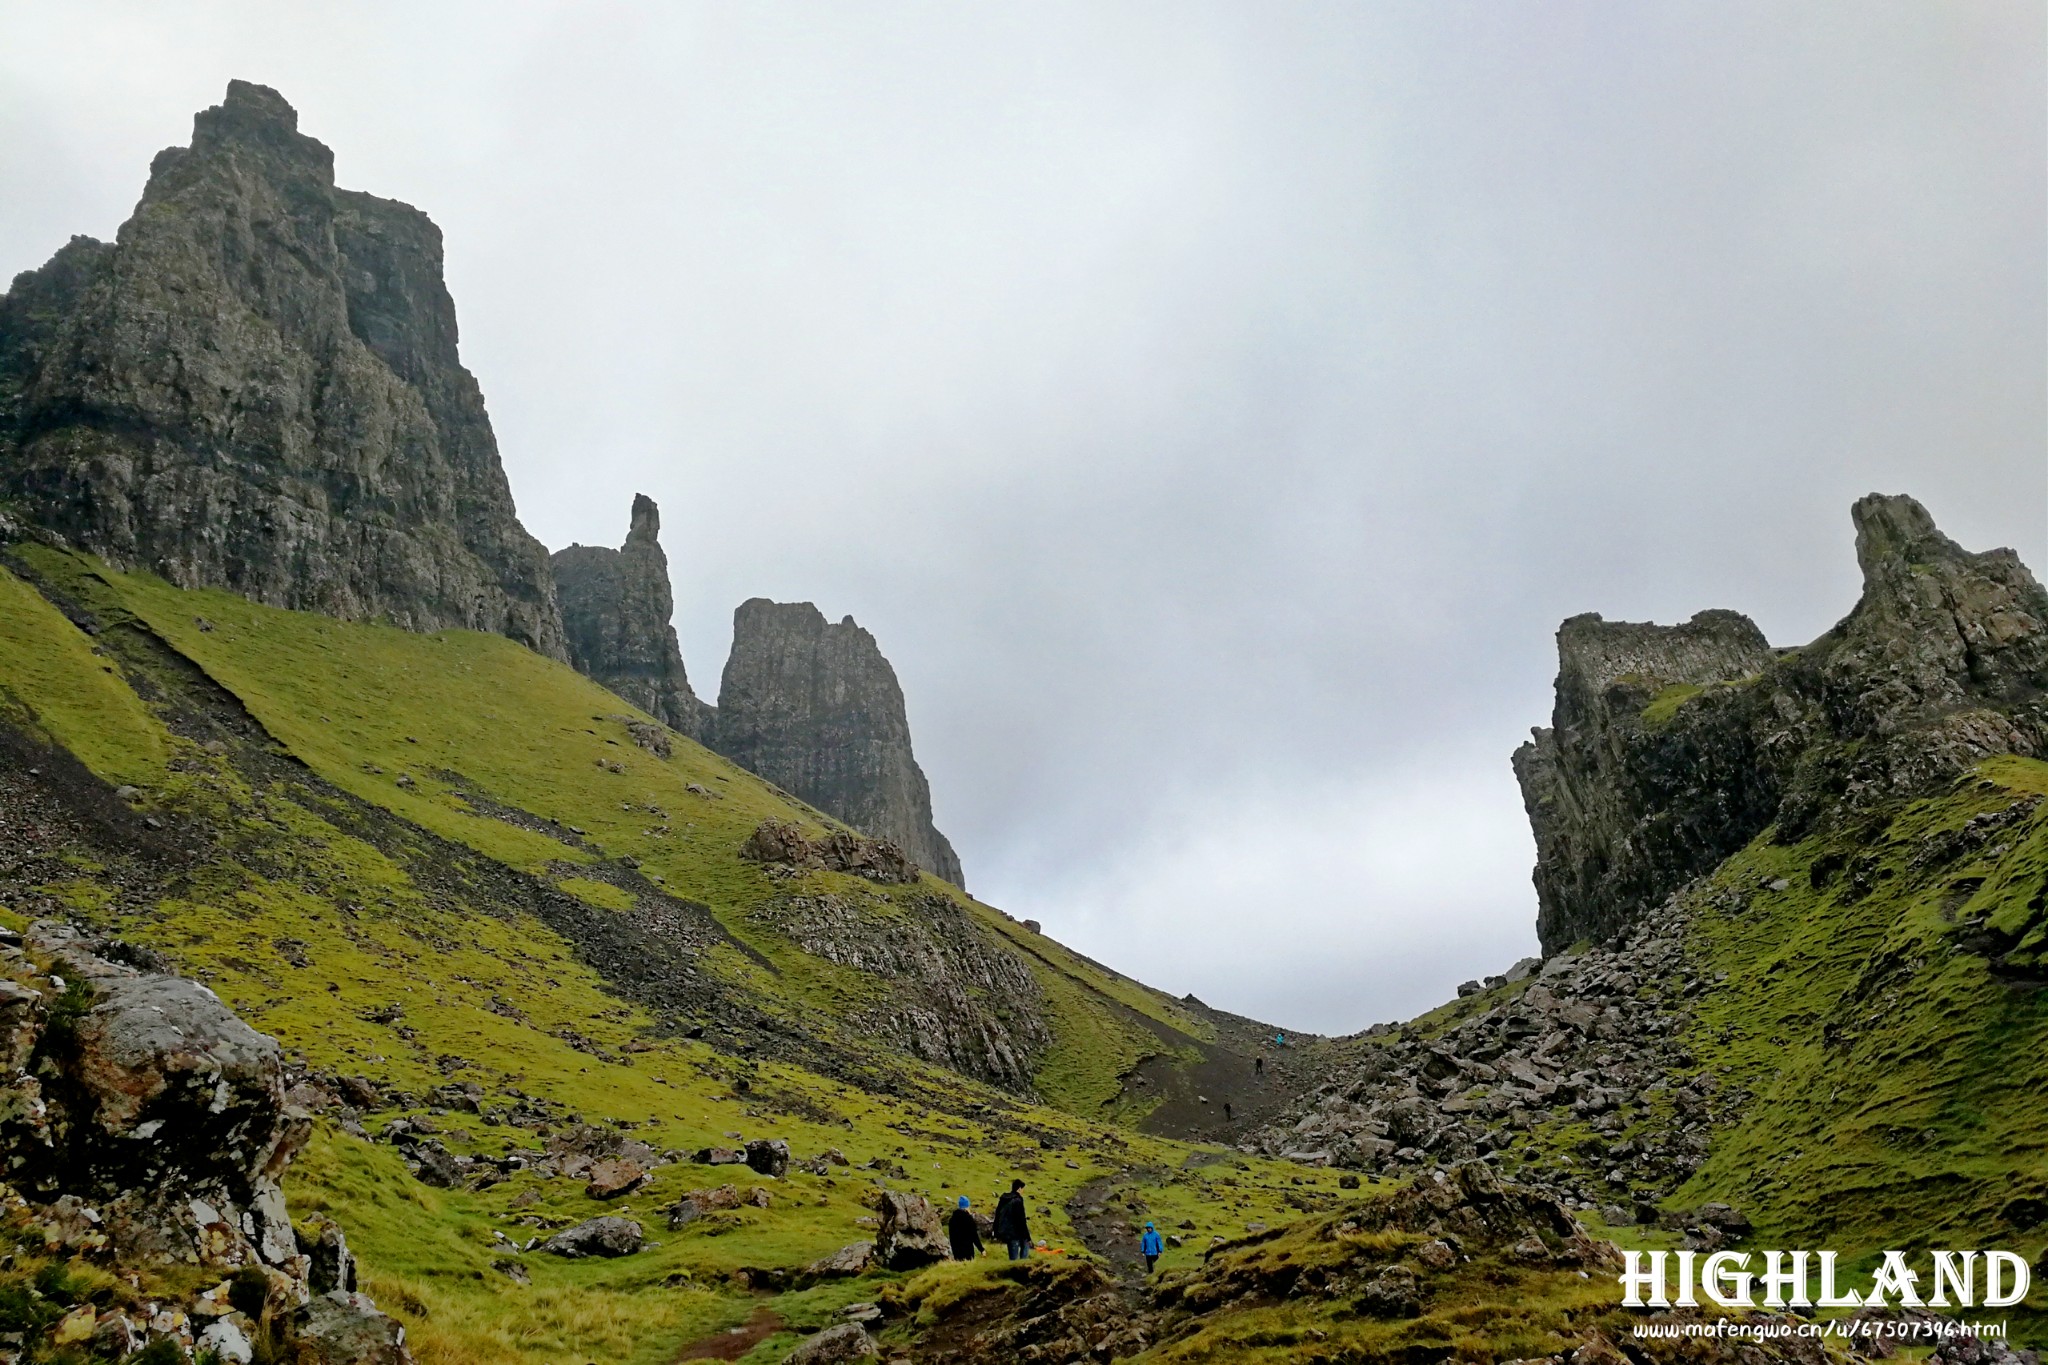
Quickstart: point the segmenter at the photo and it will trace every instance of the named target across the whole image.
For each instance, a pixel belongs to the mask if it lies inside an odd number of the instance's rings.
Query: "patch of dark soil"
[[[33,918],[71,919],[77,908],[57,889],[89,875],[102,913],[117,915],[143,911],[153,906],[206,849],[181,821],[156,828],[67,752],[48,745],[0,718],[0,890],[5,892],[8,908]]]
[[[1248,1037],[1193,1045],[1201,1054],[1198,1062],[1170,1052],[1145,1057],[1124,1079],[1125,1094],[1159,1098],[1140,1126],[1142,1131],[1159,1136],[1233,1144],[1282,1118],[1291,1106],[1325,1080],[1331,1065],[1325,1049],[1306,1041],[1282,1047],[1272,1045],[1270,1030],[1262,1041]]]
[[[735,1361],[747,1354],[754,1346],[783,1329],[785,1321],[772,1310],[764,1306],[755,1309],[745,1324],[684,1344],[673,1358],[677,1365],[694,1361]]]

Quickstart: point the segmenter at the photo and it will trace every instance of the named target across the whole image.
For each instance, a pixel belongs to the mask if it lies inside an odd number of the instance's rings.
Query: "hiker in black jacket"
[[[977,1221],[970,1210],[970,1200],[965,1196],[960,1196],[956,1207],[950,1216],[948,1224],[948,1234],[953,1260],[966,1261],[974,1258],[983,1248]]]
[[[996,1238],[1004,1243],[1012,1260],[1020,1260],[1029,1256],[1032,1244],[1022,1190],[1024,1186],[1022,1181],[1013,1179],[1011,1189],[998,1200],[993,1219],[993,1232]]]

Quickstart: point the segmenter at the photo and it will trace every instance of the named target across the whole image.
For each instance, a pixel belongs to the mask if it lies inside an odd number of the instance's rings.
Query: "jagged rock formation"
[[[191,146],[159,153],[137,209],[111,245],[77,237],[41,269],[20,275],[0,305],[0,500],[47,533],[122,565],[148,568],[181,585],[223,587],[268,603],[425,629],[461,626],[503,633],[557,659],[566,655],[545,549],[520,527],[477,383],[459,361],[454,308],[443,283],[440,231],[412,207],[335,187],[331,150],[297,130],[296,112],[273,90],[235,80],[222,103],[196,116]]]
[[[893,841],[869,839],[846,831],[834,830],[814,840],[798,824],[769,820],[759,825],[740,850],[739,857],[793,873],[816,868],[854,874],[881,884],[909,884],[918,880],[919,870]]]
[[[736,611],[733,643],[715,707],[698,699],[688,681],[672,621],[673,606],[667,559],[659,541],[659,511],[652,499],[636,494],[628,538],[619,550],[575,544],[552,556],[571,661],[579,670],[650,714],[858,830],[897,844],[920,866],[964,887],[959,858],[932,821],[929,785],[913,755],[901,686],[872,636],[848,618],[833,626],[809,603],[784,604],[753,598]]]
[[[1774,656],[1757,626],[1736,612],[1708,611],[1677,627],[1605,621],[1595,613],[1572,617],[1558,631],[1560,666],[1552,725],[1515,753],[1514,764],[1537,837],[1538,933],[1546,952],[1610,932],[1639,909],[1736,850],[1768,821],[1774,800],[1745,725],[1663,727],[1644,717],[1653,703],[1693,699],[1695,707],[1731,705],[1731,688],[1761,675]]]
[[[659,509],[650,497],[635,495],[628,537],[619,549],[576,544],[553,554],[552,560],[570,660],[577,669],[676,730],[704,741],[712,713],[695,695],[689,684],[672,622],[673,607],[668,562],[659,541]]]
[[[1937,530],[1925,509],[1911,498],[1872,494],[1852,508],[1864,587],[1854,611],[1805,648],[1773,653],[1745,617],[1713,611],[1675,628],[1602,622],[1596,615],[1573,618],[1559,631],[1560,665],[1554,721],[1517,752],[1514,761],[1538,844],[1539,935],[1547,953],[1614,932],[1775,823],[1782,839],[1928,789],[1996,753],[2039,755],[2048,745],[2048,595],[2011,550],[1968,553]]]
[[[226,1360],[250,1361],[253,1352],[328,1365],[411,1365],[402,1327],[355,1291],[355,1264],[338,1227],[321,1221],[305,1239],[294,1231],[279,1180],[312,1131],[306,1116],[287,1107],[284,1057],[276,1041],[248,1027],[203,986],[168,973],[152,952],[46,921],[0,939],[0,1149],[7,1153],[6,1210],[25,1207],[54,1255],[104,1258],[130,1270],[195,1266],[234,1277],[189,1305],[113,1303],[74,1309],[57,1328],[57,1341],[93,1339],[118,1356],[167,1337],[184,1356],[196,1347]]]
[[[872,635],[848,617],[833,625],[810,603],[780,604],[756,597],[736,609],[732,650],[723,674],[711,746],[743,766],[866,833],[895,841],[921,866],[958,885],[964,885],[960,863],[949,842],[933,825],[929,784],[914,758],[902,690]]]

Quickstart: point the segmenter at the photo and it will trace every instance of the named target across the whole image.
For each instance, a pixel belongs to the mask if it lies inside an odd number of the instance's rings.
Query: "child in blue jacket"
[[[1163,1240],[1152,1222],[1147,1222],[1141,1240],[1141,1249],[1146,1261],[1148,1275],[1154,1271],[1158,1260],[1163,1251]]]

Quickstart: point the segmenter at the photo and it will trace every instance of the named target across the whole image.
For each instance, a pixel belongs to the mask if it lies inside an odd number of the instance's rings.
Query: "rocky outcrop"
[[[761,823],[739,850],[741,858],[791,873],[819,869],[850,873],[881,884],[907,884],[917,882],[919,870],[893,841],[871,839],[842,830],[831,830],[814,839],[797,824],[770,819]]]
[[[953,899],[931,893],[876,906],[846,895],[794,896],[773,901],[751,914],[752,919],[793,941],[806,952],[889,983],[886,999],[859,1014],[854,1022],[864,1036],[882,1040],[917,1057],[1022,1094],[1031,1095],[1036,1064],[1052,1043],[1043,991],[1024,959],[978,928]]]
[[[1594,1237],[1554,1200],[1470,1162],[1419,1176],[1403,1188],[1210,1247],[1200,1259],[1173,1255],[1144,1286],[1118,1286],[1095,1260],[1052,1256],[992,1267],[982,1293],[943,1296],[915,1277],[881,1289],[876,1307],[912,1339],[916,1360],[946,1365],[995,1360],[1077,1361],[1139,1358],[1155,1354],[1237,1360],[1246,1340],[1308,1347],[1303,1359],[1394,1361],[1446,1358],[1446,1322],[1481,1348],[1515,1340],[1531,1365],[1825,1364],[1834,1357],[1819,1339],[1799,1336],[1787,1316],[1746,1315],[1745,1323],[1772,1322],[1777,1329],[1752,1342],[1714,1328],[1708,1312],[1694,1307],[1650,1315],[1588,1294],[1588,1282],[1611,1281],[1622,1261],[1614,1247]],[[1638,1337],[1635,1329],[1646,1320],[1674,1329]],[[1506,1292],[1475,1292],[1474,1286],[1506,1287]]]
[[[338,1226],[318,1221],[304,1240],[295,1231],[278,1181],[311,1132],[305,1114],[287,1108],[284,1058],[276,1041],[248,1027],[204,987],[166,972],[151,952],[41,921],[24,936],[0,933],[0,1140],[8,1185],[0,1188],[0,1207],[26,1210],[53,1255],[90,1257],[130,1268],[198,1267],[197,1283],[219,1283],[186,1305],[105,1303],[75,1308],[57,1328],[139,1349],[148,1338],[169,1338],[183,1355],[196,1347],[246,1362],[260,1346],[270,1358],[410,1365],[402,1328],[355,1291],[354,1263]]]
[[[1785,839],[1931,789],[1994,753],[2039,754],[2048,742],[2048,595],[2011,550],[1968,553],[1937,530],[1925,509],[1910,498],[1872,494],[1852,508],[1864,591],[1851,614],[1804,649],[1770,651],[1752,624],[1731,612],[1709,612],[1673,629],[1575,617],[1559,631],[1560,668],[1553,721],[1514,756],[1538,848],[1539,936],[1547,953],[1615,932],[1773,824]]]
[[[8,1154],[8,1179],[31,1202],[54,1205],[68,1198],[92,1205],[111,1245],[131,1256],[226,1266],[253,1264],[296,1270],[298,1255],[278,1180],[308,1129],[285,1115],[282,1056],[275,1041],[252,1030],[197,983],[109,960],[64,925],[38,924],[28,937],[27,950],[51,958],[65,987],[53,1000],[21,986],[5,991],[8,1059],[15,1077],[4,1094],[0,1138]]]
[[[582,672],[656,718],[868,835],[895,843],[919,866],[964,887],[958,856],[932,822],[929,784],[913,755],[904,699],[893,670],[870,634],[848,618],[833,626],[809,603],[783,604],[752,598],[735,612],[734,636],[716,707],[699,700],[689,683],[673,624],[673,596],[656,503],[642,494],[634,499],[630,532],[620,549],[574,544],[552,556],[570,661]]]
[[[949,842],[933,825],[929,784],[913,755],[903,693],[872,635],[848,617],[833,625],[810,603],[781,604],[758,598],[744,603],[735,613],[733,646],[723,674],[711,746],[736,762],[857,829],[898,843],[919,865],[958,885],[964,885],[960,863]]]
[[[615,1258],[633,1254],[642,1248],[645,1233],[639,1222],[615,1216],[600,1216],[586,1220],[555,1235],[540,1245],[540,1250],[569,1259],[590,1257]]]
[[[580,671],[679,732],[701,740],[707,739],[711,710],[698,700],[689,683],[672,623],[673,599],[667,559],[659,541],[659,511],[652,499],[637,494],[632,506],[630,531],[620,549],[576,544],[553,554],[552,563],[571,663]]]
[[[1546,951],[1556,951],[1579,939],[1607,935],[1646,905],[1737,850],[1768,822],[1776,799],[1775,784],[1760,767],[1738,691],[1761,676],[1775,656],[1761,633],[1745,616],[1710,610],[1677,627],[1607,621],[1593,613],[1568,619],[1557,633],[1560,663],[1552,725],[1515,753],[1514,766],[1537,838],[1538,935]],[[1659,707],[1690,703],[1685,725],[1659,724]]]
[[[440,232],[422,213],[403,204],[335,188],[330,149],[298,131],[295,111],[275,91],[236,80],[222,103],[196,116],[191,145],[158,154],[139,205],[111,245],[78,237],[0,298],[0,500],[44,532],[121,565],[148,568],[183,586],[225,587],[265,603],[427,630],[458,626],[503,633],[557,659],[566,653],[546,552],[519,524],[477,383],[459,361],[454,309],[443,282]]]

